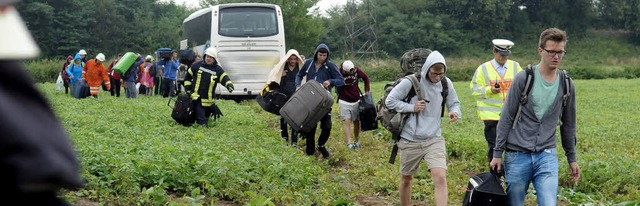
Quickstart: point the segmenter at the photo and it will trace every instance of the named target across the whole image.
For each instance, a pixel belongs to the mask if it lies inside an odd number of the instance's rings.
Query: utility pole
[[[370,57],[377,59],[378,52],[376,48],[377,36],[375,32],[376,21],[371,9],[370,6],[369,0],[363,0],[362,5],[358,6],[357,0],[349,0],[345,6],[345,10],[347,14],[348,21],[345,25],[346,38],[345,43],[345,48],[347,48],[347,55],[351,57],[356,57],[359,59],[366,57]],[[358,15],[358,10],[366,6],[366,14]]]

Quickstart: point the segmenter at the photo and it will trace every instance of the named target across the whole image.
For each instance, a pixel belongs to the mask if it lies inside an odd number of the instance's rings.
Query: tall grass
[[[383,129],[363,132],[360,141],[363,149],[352,151],[348,150],[345,143],[343,126],[337,115],[333,115],[333,125],[328,147],[333,156],[328,160],[304,155],[303,147],[288,147],[279,138],[279,117],[263,111],[254,100],[239,104],[224,100],[217,102],[225,115],[209,127],[184,127],[176,124],[169,116],[170,110],[164,98],[142,96],[136,99],[114,98],[101,91],[98,100],[90,99],[79,100],[55,91],[52,83],[38,85],[50,100],[71,138],[82,162],[83,176],[88,182],[84,190],[65,193],[74,202],[81,198],[106,205],[212,205],[226,200],[240,204],[268,198],[277,205],[330,205],[338,201],[364,205],[372,199],[383,205],[398,205],[398,164],[392,165],[387,163],[391,146],[389,133]],[[638,96],[640,79],[606,79],[602,80],[576,80],[578,122],[577,127],[577,158],[582,170],[582,179],[576,183],[569,182],[569,168],[559,141],[560,184],[559,205],[569,205],[593,203],[606,205],[640,199],[640,165],[639,134],[637,127],[640,117],[635,106],[640,100]],[[470,175],[487,170],[486,149],[482,122],[476,118],[475,100],[470,94],[468,81],[455,81],[454,85],[461,102],[463,120],[455,123],[443,122],[443,133],[447,142],[449,204],[453,205],[461,203]],[[419,205],[433,205],[433,184],[424,166],[414,180],[413,199]],[[374,98],[378,99],[386,81],[375,81],[371,86]],[[333,114],[339,114],[338,106],[333,105]],[[532,195],[526,205],[534,205]]]

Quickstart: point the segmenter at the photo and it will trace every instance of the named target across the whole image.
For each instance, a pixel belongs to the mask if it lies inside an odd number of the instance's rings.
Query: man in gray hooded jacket
[[[411,205],[411,188],[413,175],[418,171],[421,160],[426,162],[431,173],[435,188],[435,199],[436,205],[441,206],[447,205],[448,193],[446,178],[446,151],[444,138],[441,132],[441,102],[445,101],[448,109],[449,122],[455,122],[461,117],[460,104],[451,80],[445,77],[446,65],[444,57],[437,51],[433,51],[427,58],[421,70],[419,81],[420,90],[425,99],[419,99],[417,94],[407,102],[403,101],[412,89],[412,82],[408,79],[402,80],[389,94],[385,102],[388,107],[402,113],[411,113],[408,117],[400,135],[401,139],[398,143],[398,148],[400,152],[400,170],[401,174],[400,191],[401,205]],[[441,81],[442,77],[448,85],[448,92],[447,99],[443,100],[441,93],[443,89]]]

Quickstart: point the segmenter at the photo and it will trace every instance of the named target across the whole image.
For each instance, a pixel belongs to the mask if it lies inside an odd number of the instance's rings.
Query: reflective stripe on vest
[[[497,71],[493,66],[491,61],[485,63],[481,65],[481,74],[475,75],[473,81],[475,82],[477,78],[483,78],[486,86],[475,85],[472,89],[473,92],[482,94],[482,98],[477,98],[477,109],[478,117],[482,120],[500,120],[500,113],[504,104],[508,90],[515,75],[521,70],[516,61],[507,60],[505,64],[507,67],[504,77],[501,77]],[[497,82],[501,87],[501,92],[497,94],[487,94],[487,91]],[[487,64],[491,64],[492,72],[487,68]],[[513,65],[510,68],[509,65]]]

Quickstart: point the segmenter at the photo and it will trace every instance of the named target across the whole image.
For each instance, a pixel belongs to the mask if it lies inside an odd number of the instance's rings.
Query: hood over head
[[[76,53],[75,58],[74,56],[74,61],[79,59],[83,59],[82,58],[79,53]]]
[[[445,68],[444,69],[445,75],[447,71],[447,67],[446,62],[444,57],[439,51],[435,50],[428,55],[428,56],[421,70],[421,81],[430,81],[428,77],[428,72],[432,65],[439,63],[443,64]]]
[[[270,84],[271,82],[275,82],[279,84],[287,61],[290,56],[294,55],[297,57],[298,61],[298,65],[300,68],[304,64],[304,60],[300,55],[298,51],[294,49],[291,49],[287,51],[286,55],[282,58],[280,60],[273,68],[270,72],[267,84]]]
[[[314,54],[313,58],[314,62],[318,60],[317,59],[318,51],[323,48],[327,50],[327,57],[326,61],[329,61],[330,59],[330,55],[331,53],[329,48],[327,44],[322,43],[320,44],[319,44],[316,48],[314,52]]]

